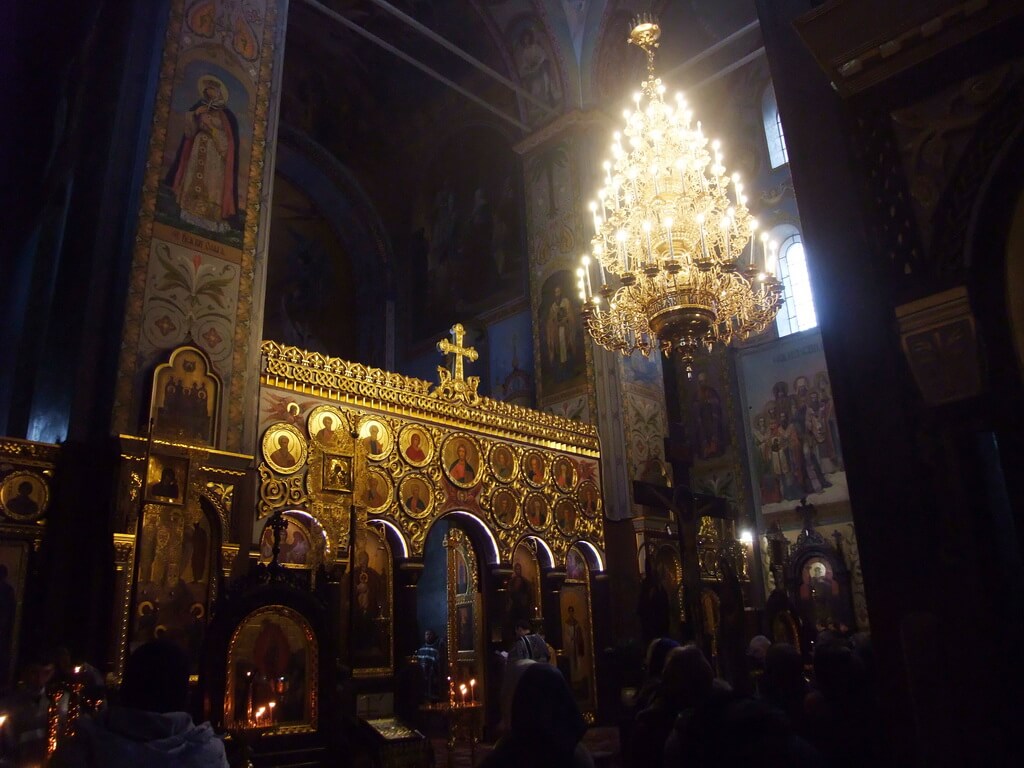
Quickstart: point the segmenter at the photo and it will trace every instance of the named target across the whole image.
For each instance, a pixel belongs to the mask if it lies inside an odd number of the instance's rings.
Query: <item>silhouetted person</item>
[[[545,640],[533,632],[529,620],[519,619],[515,625],[516,638],[513,642],[508,655],[508,660],[513,661],[526,659],[535,661],[546,662],[550,660]]]
[[[54,674],[54,666],[50,660],[38,657],[25,664],[21,671],[20,681],[16,691],[0,703],[0,710],[8,716],[0,736],[1,757],[12,760],[11,765],[18,766],[42,765],[46,756],[48,736],[48,719],[51,700],[45,691]],[[66,707],[60,714],[66,717]]]
[[[804,733],[805,720],[804,713],[804,703],[809,687],[804,675],[803,660],[801,655],[794,646],[786,643],[776,643],[769,648],[765,656],[765,667],[760,687],[761,696],[767,705],[781,712],[787,716],[792,727],[797,733]]]
[[[869,699],[864,665],[848,646],[840,642],[824,642],[818,641],[814,655],[815,689],[805,699],[806,735],[834,768],[852,768],[875,764],[873,708]]]
[[[714,686],[714,673],[702,651],[695,644],[670,650],[666,658],[661,684],[651,705],[637,714],[630,751],[630,764],[636,766],[663,766],[666,743],[680,713],[703,706],[711,696]],[[723,682],[724,690],[728,692],[728,687]]]
[[[493,752],[480,763],[480,768],[518,768],[526,766],[533,768],[592,768],[594,761],[581,742],[587,727],[567,683],[561,673],[548,664],[533,663],[527,665],[518,681],[512,699],[510,732],[499,740]]]
[[[424,632],[424,643],[415,653],[423,678],[423,694],[427,700],[436,701],[440,696],[440,671],[441,667],[440,646],[437,635],[433,630],[429,629]]]
[[[641,584],[638,611],[641,625],[642,639],[647,641],[668,635],[669,631],[669,620],[670,602],[669,597],[658,575],[652,567],[649,556],[647,566],[647,572]]]
[[[706,716],[693,719],[689,742],[692,748],[683,754],[679,763],[666,757],[666,765],[684,765],[688,768],[746,768],[751,765],[760,768],[825,768],[826,764],[814,748],[793,734],[791,727],[783,714],[757,699],[739,699],[721,708],[710,707],[701,712]]]
[[[60,748],[50,764],[51,768],[173,768],[229,768],[223,743],[207,722],[196,726],[187,712],[189,665],[188,658],[180,647],[166,640],[154,640],[137,648],[127,660],[121,692],[121,704],[111,706],[94,719],[82,718],[79,722],[78,735]]]
[[[645,679],[635,701],[635,708],[638,713],[648,707],[653,703],[661,684],[661,678],[667,656],[672,649],[679,647],[679,643],[670,638],[659,638],[651,641],[647,652],[645,664]]]

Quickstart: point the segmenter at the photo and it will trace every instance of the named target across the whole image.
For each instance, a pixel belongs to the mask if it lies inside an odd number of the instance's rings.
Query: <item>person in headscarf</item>
[[[480,768],[518,768],[525,765],[534,768],[594,768],[593,758],[580,741],[588,728],[568,686],[560,672],[548,664],[532,663],[526,666],[516,686],[512,701],[510,732],[499,740],[493,752],[481,762]]]
[[[646,676],[635,702],[635,711],[640,712],[650,706],[654,700],[661,683],[661,678],[666,658],[669,652],[674,648],[679,647],[679,643],[670,638],[662,637],[651,641],[647,653],[645,666]]]
[[[701,650],[695,644],[670,650],[666,659],[660,687],[652,705],[638,714],[630,746],[630,764],[637,766],[677,765],[679,750],[668,746],[677,723],[677,717],[688,717],[694,712],[701,710],[713,699],[731,697],[731,689],[724,681],[716,680],[711,666]]]
[[[81,717],[77,735],[60,746],[49,764],[54,768],[139,768],[228,768],[224,745],[208,723],[196,725],[186,710],[188,705],[189,660],[181,648],[167,640],[153,640],[137,648],[127,660],[121,692],[121,704],[110,706],[95,718]]]

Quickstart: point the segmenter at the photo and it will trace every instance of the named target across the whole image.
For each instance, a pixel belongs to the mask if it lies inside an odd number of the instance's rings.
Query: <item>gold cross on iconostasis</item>
[[[472,362],[478,360],[478,351],[472,347],[464,347],[463,342],[465,335],[465,328],[460,324],[455,324],[450,330],[454,342],[443,339],[437,343],[437,348],[442,354],[453,356],[453,380],[460,382],[464,381],[464,357]]]

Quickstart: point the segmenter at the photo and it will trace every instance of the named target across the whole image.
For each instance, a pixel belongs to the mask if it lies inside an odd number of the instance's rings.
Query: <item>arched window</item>
[[[789,234],[779,247],[776,270],[776,274],[784,288],[785,301],[776,318],[779,337],[818,326],[807,268],[804,248],[799,233]]]
[[[765,89],[762,98],[762,111],[764,127],[770,161],[772,169],[776,169],[789,162],[788,153],[773,85],[769,84]]]

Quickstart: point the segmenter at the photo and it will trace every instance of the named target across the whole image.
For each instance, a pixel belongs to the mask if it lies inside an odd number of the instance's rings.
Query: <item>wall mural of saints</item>
[[[737,357],[748,419],[749,453],[753,484],[765,514],[793,508],[793,503],[803,498],[818,506],[848,499],[845,470],[831,390],[819,333],[815,331],[790,335],[779,342],[744,352]]]
[[[246,206],[246,183],[252,144],[251,107],[253,101],[247,79],[212,61],[194,58],[179,69],[175,79],[156,212],[157,221],[235,248],[241,248]]]
[[[212,587],[217,577],[219,537],[208,516],[197,502],[186,506],[148,504],[144,505],[138,549],[130,645],[131,650],[153,638],[165,638],[177,643],[186,650],[196,668],[207,621],[207,613]]]
[[[508,38],[513,41],[512,48],[517,72],[524,87],[535,100],[522,100],[525,115],[528,122],[533,123],[539,122],[550,115],[545,106],[554,107],[560,103],[562,98],[562,90],[557,66],[542,27],[534,17],[526,16],[518,19],[509,27]]]
[[[414,209],[411,238],[413,299],[412,314],[425,338],[447,329],[454,320],[453,311],[468,314],[502,304],[525,293],[525,245],[523,240],[521,176],[518,160],[508,139],[490,127],[470,127],[450,137],[431,160]],[[424,322],[424,318],[436,318],[435,322]]]
[[[540,333],[541,390],[545,399],[578,387],[584,383],[586,370],[581,309],[576,298],[575,277],[569,270],[560,270],[549,276],[542,286],[537,322]]]

